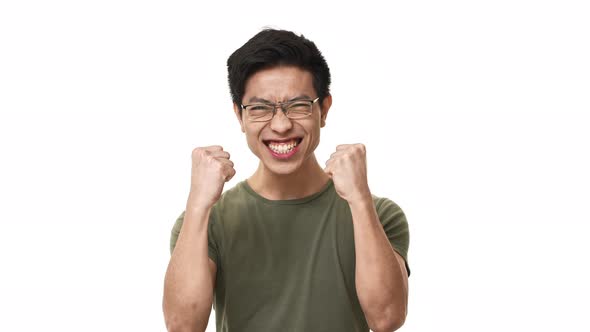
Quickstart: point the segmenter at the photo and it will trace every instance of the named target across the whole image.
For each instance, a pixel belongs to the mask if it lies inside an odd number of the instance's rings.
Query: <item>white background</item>
[[[111,1],[2,1],[0,5],[0,331],[165,331],[161,304],[172,224],[185,207],[190,181],[191,149],[218,143],[231,153],[238,173],[225,189],[250,176],[257,164],[233,115],[227,82],[226,57],[266,25],[296,31],[313,40],[324,54],[332,71],[334,100],[317,154],[322,166],[338,144],[362,142],[367,146],[370,188],[375,195],[389,197],[404,209],[410,225],[410,298],[408,318],[401,331],[587,331],[590,302],[588,255],[590,179],[589,173],[590,51],[590,13],[583,1],[407,1],[388,4],[369,1],[346,3],[252,1],[213,3],[115,0]],[[215,331],[213,315],[207,331]]]

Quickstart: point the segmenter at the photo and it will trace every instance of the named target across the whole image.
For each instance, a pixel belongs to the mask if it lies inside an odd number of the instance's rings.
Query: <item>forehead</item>
[[[312,74],[308,71],[295,66],[276,66],[258,71],[249,77],[246,82],[243,100],[247,102],[251,98],[256,97],[274,101],[279,101],[288,100],[299,95],[304,94],[310,96],[315,96],[315,92],[313,88],[313,79]]]

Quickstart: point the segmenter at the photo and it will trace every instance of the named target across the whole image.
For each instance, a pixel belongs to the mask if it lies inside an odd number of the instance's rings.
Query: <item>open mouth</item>
[[[288,154],[294,150],[302,141],[304,137],[298,137],[300,138],[295,138],[291,140],[278,142],[279,141],[263,141],[264,144],[271,150],[277,154]]]

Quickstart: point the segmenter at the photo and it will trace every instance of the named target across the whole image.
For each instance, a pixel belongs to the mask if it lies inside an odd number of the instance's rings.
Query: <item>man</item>
[[[253,175],[222,194],[224,184],[236,174],[230,156],[220,145],[193,149],[191,187],[186,207],[173,227],[170,248],[172,256],[166,273],[163,306],[168,331],[205,331],[212,303],[216,312],[216,331],[369,331],[395,331],[405,322],[407,304],[409,268],[407,264],[409,233],[406,218],[399,206],[389,199],[372,195],[367,184],[366,150],[363,144],[343,144],[338,146],[322,169],[314,154],[332,102],[329,91],[330,73],[325,60],[313,42],[287,31],[268,29],[258,33],[228,58],[229,83],[235,112],[250,149],[260,160],[258,168]]]

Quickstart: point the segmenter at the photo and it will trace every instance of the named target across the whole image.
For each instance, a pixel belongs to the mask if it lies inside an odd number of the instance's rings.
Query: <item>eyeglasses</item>
[[[274,104],[268,103],[260,103],[245,105],[241,105],[242,110],[246,111],[249,120],[255,122],[263,122],[270,121],[276,113],[278,107],[280,106],[282,110],[289,119],[302,119],[311,115],[313,111],[313,104],[319,100],[319,97],[312,100],[298,100]]]

